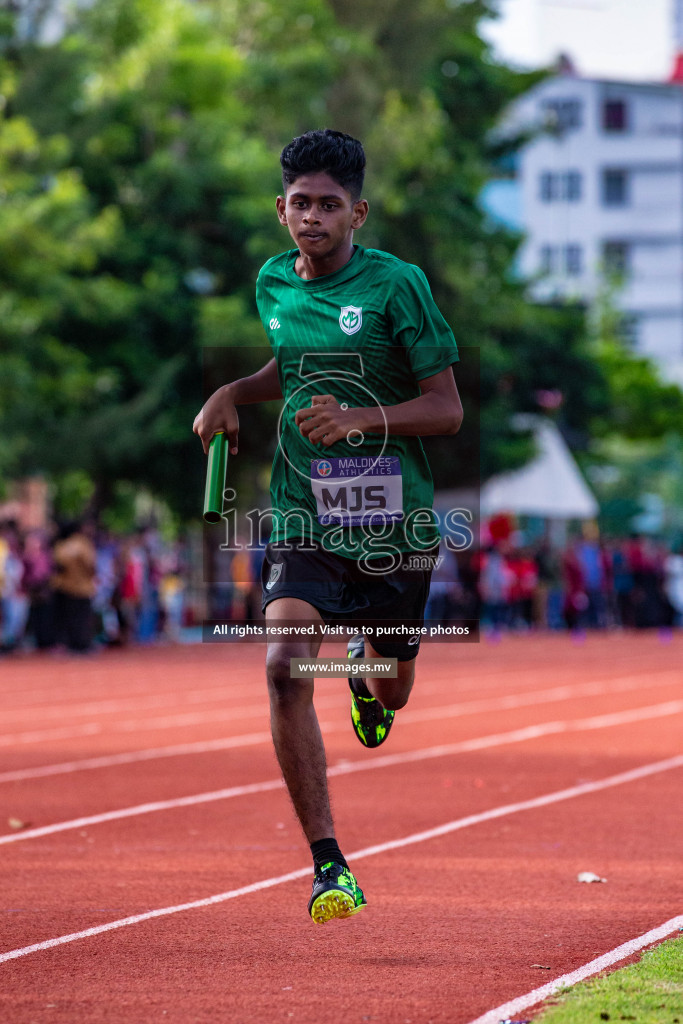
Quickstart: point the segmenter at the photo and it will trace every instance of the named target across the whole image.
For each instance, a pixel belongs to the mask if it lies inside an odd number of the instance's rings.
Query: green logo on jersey
[[[362,325],[362,307],[346,306],[348,307],[341,307],[339,322],[341,328],[344,333],[348,335],[352,335],[356,333]]]

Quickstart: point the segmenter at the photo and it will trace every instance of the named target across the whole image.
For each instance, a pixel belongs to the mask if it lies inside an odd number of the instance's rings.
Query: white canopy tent
[[[538,454],[522,469],[491,477],[482,488],[480,503],[482,517],[503,512],[561,520],[596,518],[599,506],[556,426],[546,418],[534,416],[518,416],[515,421],[516,426],[533,431]]]

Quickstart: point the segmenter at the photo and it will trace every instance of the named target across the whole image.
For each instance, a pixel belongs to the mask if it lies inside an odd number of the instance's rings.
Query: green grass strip
[[[663,943],[655,949],[644,953],[640,961],[604,977],[589,980],[553,997],[547,1009],[534,1019],[534,1024],[602,1024],[606,1021],[616,1022],[629,1021],[639,1024],[683,1024],[683,937]],[[515,1019],[525,1019],[526,1014],[518,1013]]]

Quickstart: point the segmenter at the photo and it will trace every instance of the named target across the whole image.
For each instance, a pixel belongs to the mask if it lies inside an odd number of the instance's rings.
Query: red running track
[[[325,735],[339,837],[370,902],[354,919],[315,927],[305,913],[310,887],[309,853],[282,788],[269,739],[260,645],[235,645],[111,652],[80,660],[25,657],[1,663],[0,691],[4,712],[0,732],[0,861],[1,867],[0,1020],[13,1024],[33,1022],[144,1024],[151,1021],[332,1024],[371,1021],[387,1024],[465,1024],[680,914],[680,808],[683,638],[649,634],[592,636],[580,644],[568,637],[508,638],[496,645],[423,645],[414,694],[380,751],[364,751],[350,730],[344,681],[318,682],[316,701]],[[608,879],[606,884],[578,884],[577,873],[586,869]]]

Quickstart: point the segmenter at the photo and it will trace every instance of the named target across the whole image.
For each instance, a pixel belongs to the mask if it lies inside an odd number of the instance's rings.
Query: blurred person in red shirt
[[[574,547],[570,546],[565,550],[562,560],[562,570],[564,589],[563,614],[567,627],[571,630],[575,630],[585,625],[585,617],[588,606],[588,599],[583,569]]]
[[[510,578],[508,594],[508,601],[510,608],[511,623],[516,626],[532,627],[533,623],[534,600],[538,581],[538,572],[536,564],[528,549],[520,548],[510,552],[507,562],[510,573]]]
[[[142,535],[136,534],[124,541],[120,553],[120,578],[118,600],[122,622],[121,639],[125,642],[137,636],[146,574],[146,555]]]
[[[633,534],[627,546],[628,557],[633,578],[633,588],[631,594],[631,601],[633,612],[633,625],[637,628],[653,628],[663,624],[663,603],[662,599],[664,574],[663,559],[652,540]]]

